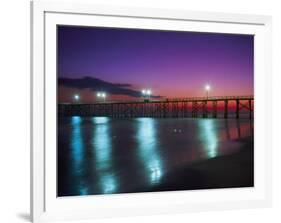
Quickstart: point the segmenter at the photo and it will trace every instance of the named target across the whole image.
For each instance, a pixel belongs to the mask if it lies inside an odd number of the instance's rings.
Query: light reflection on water
[[[157,129],[155,126],[155,120],[152,118],[137,118],[138,125],[137,128],[137,139],[139,158],[141,162],[143,162],[144,167],[148,173],[147,176],[152,185],[153,184],[158,183],[162,175],[162,167],[161,158],[158,153],[158,148],[159,150],[157,143]]]
[[[219,140],[216,129],[217,129],[216,122],[216,120],[212,119],[200,119],[199,121],[198,119],[199,133],[199,137],[201,141],[202,139],[204,149],[208,158],[212,158],[217,156],[217,154],[218,140]]]
[[[71,156],[72,160],[71,164],[72,168],[71,170],[73,175],[80,177],[83,173],[82,174],[83,168],[83,163],[85,156],[85,150],[83,142],[82,134],[81,129],[82,118],[78,116],[73,116],[71,119],[72,134],[70,140],[71,138]],[[82,195],[86,195],[88,190],[87,186],[85,186],[84,180],[80,178],[79,184],[74,188],[78,188],[79,193]]]
[[[248,137],[253,137],[253,128],[252,123],[248,120],[195,119],[168,119],[146,118],[123,119],[119,120],[106,117],[84,117],[74,116],[68,118],[66,117],[59,121],[58,152],[58,159],[59,185],[58,196],[76,195],[107,194],[125,192],[137,192],[143,189],[136,186],[141,185],[147,188],[160,184],[165,178],[167,172],[173,173],[175,167],[183,167],[190,163],[236,152],[242,148],[242,140]]]
[[[101,186],[101,189],[104,194],[109,193],[114,193],[117,187],[116,179],[115,178],[114,173],[112,173],[112,160],[113,162],[112,153],[112,146],[110,132],[110,126],[108,123],[110,118],[104,117],[92,117],[93,127],[93,131],[92,146],[95,153],[95,167],[98,173],[99,177],[99,182]]]
[[[73,163],[75,171],[75,172],[80,170],[80,167],[83,156],[83,142],[81,132],[81,121],[82,121],[81,117],[75,116],[73,117],[72,118],[72,129],[73,129],[71,138],[72,156],[74,161]]]

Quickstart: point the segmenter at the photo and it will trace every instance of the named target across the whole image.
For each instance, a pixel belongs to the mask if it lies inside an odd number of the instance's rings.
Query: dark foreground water
[[[253,123],[247,119],[236,120],[232,119],[193,119],[185,118],[173,119],[149,118],[115,119],[104,117],[76,117],[59,117],[58,126],[58,196],[67,196],[138,192],[195,189],[230,187],[246,187],[253,186]]]

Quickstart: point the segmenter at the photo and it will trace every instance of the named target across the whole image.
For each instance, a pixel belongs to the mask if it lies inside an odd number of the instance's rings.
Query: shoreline
[[[249,187],[254,187],[254,156],[253,137],[248,137],[244,139],[243,138],[244,144],[242,148],[239,152],[233,154],[220,156],[190,164],[184,167],[180,167],[173,171],[169,173],[164,174],[163,178],[165,178],[165,180],[157,186],[153,187],[151,191],[160,191],[183,190],[212,189],[226,188]]]

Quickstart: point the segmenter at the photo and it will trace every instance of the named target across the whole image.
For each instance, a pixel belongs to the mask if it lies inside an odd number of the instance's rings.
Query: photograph
[[[165,192],[172,191],[241,188],[254,187],[254,54],[255,36],[250,34],[227,33],[112,27],[65,25],[58,24],[56,28],[57,122],[56,166],[57,174],[57,197],[135,193]]]

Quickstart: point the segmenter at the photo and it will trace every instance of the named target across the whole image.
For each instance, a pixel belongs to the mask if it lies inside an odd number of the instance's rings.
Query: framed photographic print
[[[261,207],[269,206],[271,202],[271,179],[270,175],[271,147],[270,119],[271,31],[271,17],[263,16],[131,8],[119,7],[113,8],[88,4],[35,1],[31,3],[32,21],[31,112],[32,139],[31,158],[31,215],[34,222],[63,219],[75,219],[185,212],[192,211]]]

